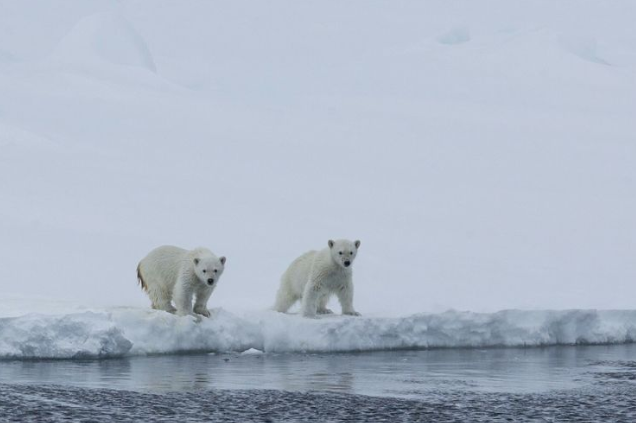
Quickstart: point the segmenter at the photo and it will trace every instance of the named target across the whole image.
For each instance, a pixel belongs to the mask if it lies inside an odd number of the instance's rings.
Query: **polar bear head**
[[[360,245],[359,239],[354,242],[349,240],[341,239],[339,240],[329,240],[328,244],[333,261],[339,265],[345,268],[351,267],[356,256]]]
[[[195,274],[200,281],[208,286],[212,286],[218,281],[224,270],[224,266],[226,261],[226,257],[217,258],[213,253],[202,252],[195,255],[193,259],[194,269]]]

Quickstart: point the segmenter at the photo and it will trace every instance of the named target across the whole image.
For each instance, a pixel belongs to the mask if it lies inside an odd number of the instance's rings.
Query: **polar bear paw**
[[[206,308],[195,308],[194,311],[195,313],[206,317],[210,317],[211,315],[210,311]]]

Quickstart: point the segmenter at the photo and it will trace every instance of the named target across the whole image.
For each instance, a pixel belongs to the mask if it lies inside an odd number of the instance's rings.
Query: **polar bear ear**
[[[355,247],[358,248],[359,248],[361,243],[360,240],[356,240],[354,243]]]
[[[329,240],[328,243],[329,248],[333,248],[334,245],[334,241],[333,240]]]
[[[194,260],[193,260],[195,265],[198,265],[200,261],[200,259],[198,258],[194,258]]]
[[[226,258],[225,256],[221,256],[223,257],[220,257],[220,261],[224,266],[226,262]]]

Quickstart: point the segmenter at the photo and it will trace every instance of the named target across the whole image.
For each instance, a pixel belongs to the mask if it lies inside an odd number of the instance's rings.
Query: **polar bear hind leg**
[[[274,309],[279,312],[286,313],[300,298],[293,293],[289,291],[282,285],[278,291],[275,304]]]
[[[139,283],[142,289],[147,292],[152,304],[151,306],[153,309],[162,310],[173,314],[176,310],[171,303],[171,293],[163,289],[155,283],[147,283],[140,269],[141,263],[137,268],[137,275]]]
[[[151,300],[153,309],[162,310],[171,313],[175,313],[176,309],[171,303],[171,296],[163,290],[156,286],[150,286],[148,290],[148,294]]]

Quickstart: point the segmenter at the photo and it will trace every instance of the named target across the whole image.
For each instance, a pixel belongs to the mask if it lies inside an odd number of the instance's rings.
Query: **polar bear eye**
[[[344,253],[341,251],[340,250],[339,255],[342,255]]]
[[[207,272],[206,269],[203,269],[202,272],[205,273]]]
[[[213,270],[214,273],[218,273],[218,270],[216,269]]]

